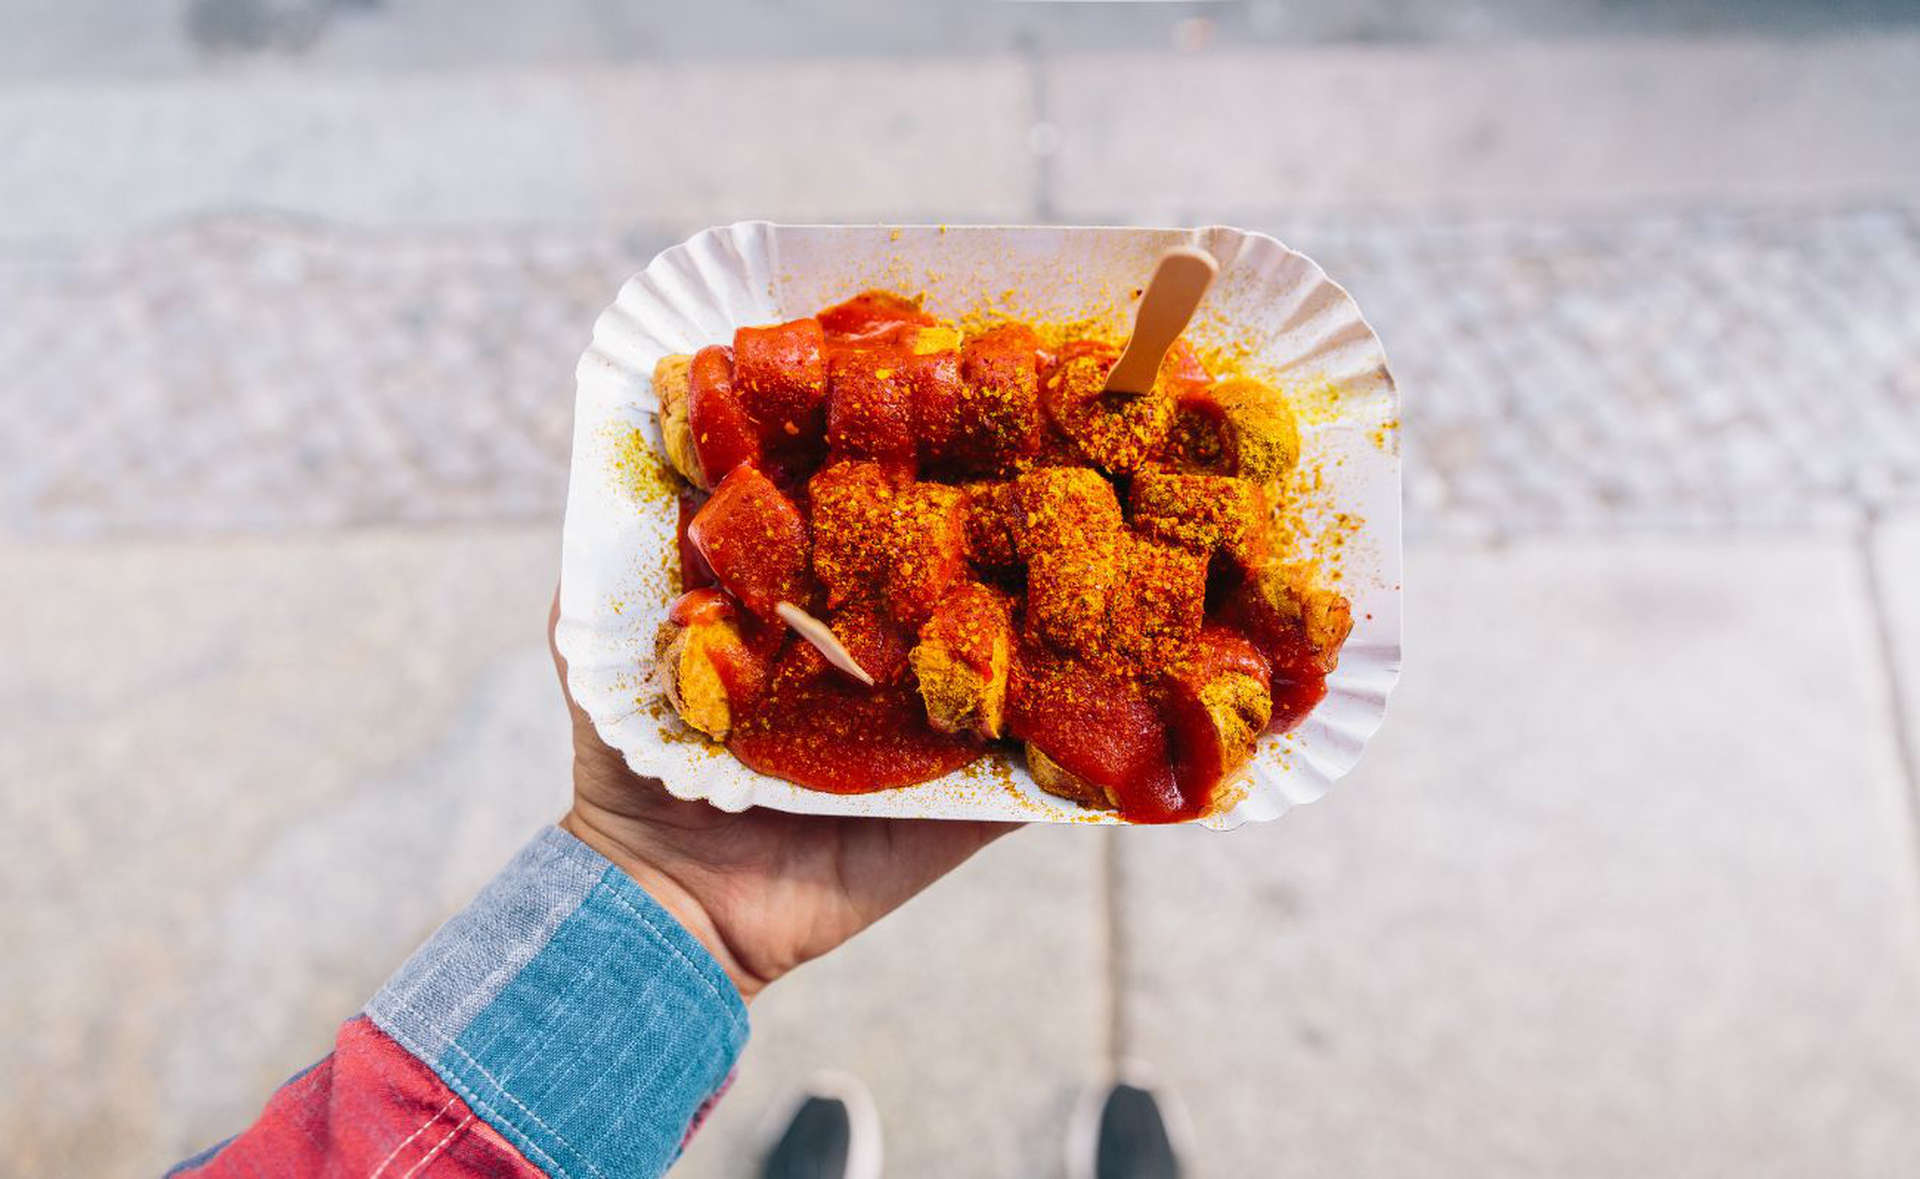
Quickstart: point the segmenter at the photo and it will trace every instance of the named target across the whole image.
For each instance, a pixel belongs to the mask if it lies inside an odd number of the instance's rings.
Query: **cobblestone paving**
[[[1282,238],[1309,252],[1356,295],[1386,343],[1404,398],[1409,522],[1417,529],[1484,534],[1615,527],[1785,526],[1843,518],[1920,495],[1920,218],[1885,210],[1809,217],[1717,216],[1666,217],[1581,226],[1275,225]]]
[[[523,519],[556,513],[563,501],[575,362],[596,317],[623,279],[667,243],[521,236],[395,237],[232,221],[184,229],[81,262],[0,267],[0,352],[13,424],[0,439],[8,528],[25,535],[69,537],[124,530],[173,534],[386,522]]]
[[[612,237],[528,233],[384,234],[229,218],[182,227],[84,258],[0,260],[0,355],[9,427],[0,438],[0,526],[13,536],[51,538],[130,533],[181,535],[364,523],[536,519],[557,515],[563,500],[574,360],[595,315],[621,281],[680,231]],[[1404,219],[1245,217],[1311,253],[1354,291],[1385,337],[1405,399],[1409,528],[1414,534],[1489,535],[1628,527],[1773,527],[1828,523],[1920,494],[1920,219],[1907,210],[1806,215],[1666,216],[1578,224],[1450,223]]]

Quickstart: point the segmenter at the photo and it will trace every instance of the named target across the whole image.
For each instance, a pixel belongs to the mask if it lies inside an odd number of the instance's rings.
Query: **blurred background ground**
[[[680,1165],[686,1176],[751,1175],[759,1119],[813,1068],[852,1068],[877,1088],[894,1175],[1055,1176],[1064,1111],[1117,1058],[1145,1059],[1192,1107],[1202,1176],[1898,1176],[1920,1155],[1920,861],[1915,845],[1915,732],[1920,730],[1920,12],[1900,3],[1359,3],[797,5],[409,0],[0,1],[0,650],[0,881],[0,1170],[21,1174],[145,1174],[231,1132],[564,797],[564,730],[540,631],[557,559],[574,359],[618,281],[695,228],[732,219],[1235,223],[1277,232],[1351,288],[1382,331],[1406,400],[1408,664],[1388,725],[1358,772],[1326,801],[1240,833],[1027,830],[760,1002],[740,1082]]]

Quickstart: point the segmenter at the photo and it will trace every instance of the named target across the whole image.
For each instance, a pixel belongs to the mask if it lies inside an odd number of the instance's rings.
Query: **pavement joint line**
[[[1107,828],[1102,833],[1100,856],[1101,885],[1099,889],[1104,961],[1103,980],[1106,1002],[1102,1032],[1105,1065],[1111,1079],[1119,1079],[1131,1049],[1129,1032],[1127,980],[1130,950],[1124,919],[1124,896],[1125,874],[1120,828]]]
[[[1869,508],[1864,526],[1856,535],[1884,688],[1891,712],[1890,727],[1909,816],[1913,855],[1908,856],[1915,871],[1920,873],[1920,749],[1908,719],[1920,709],[1920,700],[1915,700],[1895,652],[1890,610],[1877,550],[1885,518],[1882,513]]]
[[[1022,40],[1018,53],[1028,75],[1030,112],[1029,125],[1029,150],[1033,165],[1032,191],[1030,198],[1030,211],[1036,223],[1049,224],[1059,220],[1054,198],[1054,165],[1057,143],[1045,137],[1056,136],[1051,120],[1050,75],[1046,52],[1036,39]]]

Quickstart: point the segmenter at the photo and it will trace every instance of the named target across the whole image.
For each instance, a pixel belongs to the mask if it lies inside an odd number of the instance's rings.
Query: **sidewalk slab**
[[[0,147],[11,165],[0,245],[58,247],[206,214],[268,210],[359,226],[448,228],[494,225],[618,229],[638,222],[685,232],[746,217],[785,220],[1021,220],[1033,193],[1030,71],[1010,58],[963,61],[814,61],[490,71],[392,76],[249,71],[174,80],[27,86],[0,91]]]
[[[1378,209],[1564,212],[1642,205],[1841,204],[1920,196],[1920,153],[1897,150],[1920,119],[1920,35],[1889,33],[1869,38],[1804,41],[1718,40],[1597,40],[1470,47],[1379,46],[1165,55],[1117,53],[1062,56],[1047,67],[1043,111],[1058,133],[1059,149],[1050,166],[1053,205],[1063,220],[1168,224],[1232,220],[1235,209]]]
[[[1851,538],[1562,541],[1486,550],[1416,546],[1409,552],[1408,669],[1382,734],[1356,775],[1319,804],[1237,834],[1130,832],[1123,838],[1127,1050],[1156,1067],[1191,1106],[1201,1145],[1196,1174],[1292,1176],[1904,1176],[1920,1145],[1920,916],[1912,826],[1895,759],[1859,552]]]
[[[972,59],[737,62],[610,70],[586,76],[584,85],[592,103],[596,188],[603,221],[682,224],[694,229],[746,218],[807,222],[1022,222],[1030,219],[1036,181],[1028,130],[1033,119],[1031,70],[1015,58],[996,56]]]

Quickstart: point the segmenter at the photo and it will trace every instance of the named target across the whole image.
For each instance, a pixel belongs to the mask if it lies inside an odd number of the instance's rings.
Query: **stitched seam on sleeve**
[[[388,1155],[369,1175],[369,1179],[377,1179],[408,1145],[449,1112],[454,1104],[459,1100],[457,1096],[452,1096],[442,1107],[410,1134],[399,1142]]]
[[[565,1179],[572,1174],[560,1161],[539,1145],[525,1129],[479,1094],[476,1088],[458,1078],[433,1069],[436,1074],[474,1109],[487,1116],[489,1121],[526,1139],[525,1146],[537,1155],[544,1169]],[[430,1054],[410,1035],[399,1030],[382,1028],[425,1064]],[[436,1032],[436,1036],[449,1047],[471,1062],[471,1056],[443,1034]],[[524,1105],[510,1093],[501,1088],[499,1094],[524,1110]],[[498,1082],[474,1061],[476,1069],[498,1088]],[[580,1161],[595,1175],[602,1174],[583,1156]],[[577,1155],[578,1150],[556,1133],[556,1139]],[[538,1116],[527,1110],[528,1115],[544,1129],[548,1129]],[[410,1013],[421,1015],[416,1008],[403,1004]]]
[[[523,1112],[538,1126],[579,1158],[589,1174],[602,1177],[602,1173],[589,1158],[508,1089],[473,1056],[456,1042],[451,1042],[448,1048],[457,1053],[493,1085],[505,1099]]]
[[[451,1128],[443,1139],[405,1174],[401,1179],[410,1179],[420,1173],[456,1139],[470,1124],[476,1115],[470,1112],[465,1118]]]

